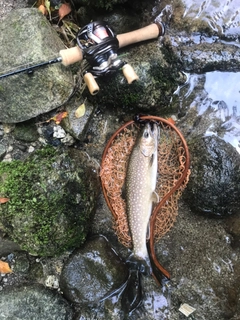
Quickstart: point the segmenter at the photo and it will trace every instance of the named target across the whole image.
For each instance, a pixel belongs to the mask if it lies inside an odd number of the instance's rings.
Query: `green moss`
[[[45,256],[59,254],[69,248],[79,245],[84,242],[88,227],[89,218],[93,205],[89,202],[87,188],[81,175],[84,172],[78,172],[72,171],[72,162],[70,158],[64,157],[51,147],[46,147],[39,151],[30,159],[24,162],[19,161],[5,162],[0,163],[0,196],[9,197],[10,201],[0,207],[0,220],[10,237],[20,245],[22,249],[34,254]]]

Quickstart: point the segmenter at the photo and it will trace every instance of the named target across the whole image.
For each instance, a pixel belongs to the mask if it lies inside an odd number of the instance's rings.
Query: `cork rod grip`
[[[138,29],[134,31],[118,35],[117,34],[117,38],[119,42],[119,48],[121,48],[129,45],[132,44],[146,40],[148,40],[156,38],[164,32],[161,32],[161,27],[155,23],[154,23],[145,27]]]
[[[83,58],[82,50],[77,46],[74,47],[69,49],[66,49],[60,50],[59,55],[61,56],[62,60],[62,64],[65,66],[67,66],[74,63],[82,60]]]

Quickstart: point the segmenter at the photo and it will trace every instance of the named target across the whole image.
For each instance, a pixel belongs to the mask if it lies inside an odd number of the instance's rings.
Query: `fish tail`
[[[136,309],[142,304],[143,296],[143,292],[141,279],[142,275],[137,269],[131,269],[133,268],[129,269],[129,274],[127,279],[120,287],[115,289],[107,294],[101,299],[100,298],[100,302],[104,302],[104,301],[113,297],[114,297],[118,300],[121,300],[121,308],[123,311],[124,315],[124,319],[129,319],[129,317],[135,309]]]
[[[151,262],[149,258],[150,257],[145,257],[144,259],[138,258],[133,254],[132,253],[126,261],[127,265],[128,265],[130,270],[136,270],[140,273],[144,275],[151,275],[152,273],[152,269]]]
[[[141,280],[142,275],[141,274],[138,270],[129,270],[129,276],[126,287],[125,288],[122,294],[121,304],[125,317],[127,314],[127,316],[131,315],[131,313],[141,305],[143,298],[143,292]]]

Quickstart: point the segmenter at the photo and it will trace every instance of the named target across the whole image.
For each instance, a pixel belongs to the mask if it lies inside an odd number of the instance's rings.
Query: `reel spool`
[[[166,119],[154,116],[140,116],[136,122],[130,121],[121,126],[111,137],[106,146],[102,157],[101,170],[100,174],[103,193],[108,206],[111,211],[114,218],[114,229],[120,242],[127,247],[132,247],[132,242],[128,225],[128,221],[126,213],[126,205],[125,201],[122,197],[122,188],[124,184],[127,168],[128,159],[135,142],[140,129],[140,122],[152,121],[158,124],[160,128],[160,139],[158,147],[158,173],[156,191],[159,196],[160,202],[153,207],[152,214],[150,220],[150,234],[149,245],[151,257],[158,269],[168,278],[170,278],[169,274],[159,263],[155,254],[154,243],[160,240],[162,236],[170,230],[176,219],[178,212],[178,200],[187,184],[190,173],[189,166],[190,160],[188,148],[185,140],[181,133],[176,126]]]
[[[81,29],[78,33],[76,37],[78,45],[82,51],[83,55],[83,58],[85,58],[89,66],[84,74],[84,79],[88,87],[91,94],[94,95],[98,93],[99,89],[94,77],[97,77],[114,73],[119,70],[126,66],[128,67],[122,70],[125,70],[124,75],[128,82],[131,83],[139,78],[138,77],[131,66],[122,61],[118,57],[117,52],[119,48],[119,42],[116,35],[106,22],[101,22],[98,21],[90,23]]]

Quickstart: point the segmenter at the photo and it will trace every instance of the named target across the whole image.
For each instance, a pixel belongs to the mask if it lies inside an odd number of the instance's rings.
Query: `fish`
[[[152,210],[153,203],[159,202],[159,197],[155,190],[156,189],[158,165],[158,146],[160,135],[160,131],[158,125],[154,123],[147,122],[138,135],[130,156],[127,169],[125,185],[126,191],[126,210],[133,246],[132,253],[127,261],[131,268],[136,269],[141,273],[145,275],[149,275],[152,274],[152,268],[146,242],[150,234],[149,222]]]
[[[153,275],[158,284],[162,284],[162,274],[165,274],[157,266],[149,251],[147,244],[147,240],[150,236],[150,220],[153,204],[159,202],[159,197],[156,192],[156,188],[158,173],[158,146],[160,135],[159,126],[154,122],[147,121],[139,132],[129,158],[126,174],[124,192],[124,196],[126,203],[126,212],[130,231],[132,239],[132,252],[125,262],[129,269],[129,274],[127,279],[122,285],[105,296],[101,301],[109,298],[115,296],[119,299],[121,298],[121,304],[124,315],[124,319],[128,319],[132,312],[138,308],[142,303],[144,295],[142,284],[142,275]]]

